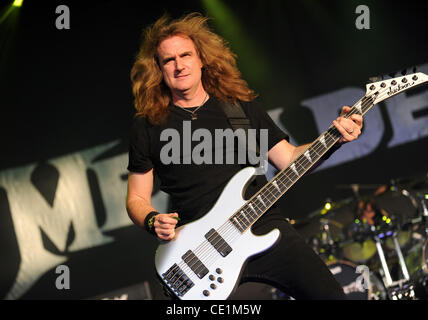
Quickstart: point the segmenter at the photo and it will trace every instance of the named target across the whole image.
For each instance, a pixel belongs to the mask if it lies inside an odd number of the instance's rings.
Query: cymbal
[[[400,188],[417,190],[420,189],[428,189],[428,173],[424,173],[416,176],[399,178],[395,179],[392,180],[393,184]]]
[[[410,187],[411,190],[419,190],[428,189],[428,178],[424,179],[423,180],[414,182]]]
[[[312,223],[311,219],[288,219],[289,223],[295,228],[300,228],[308,225]]]
[[[333,219],[328,219],[328,222],[329,224],[334,226],[340,229],[343,229],[344,227],[343,223],[338,222],[340,221],[331,220]]]
[[[310,213],[309,213],[308,217],[317,219],[321,217],[330,217],[335,215],[340,209],[345,208],[355,201],[354,197],[350,197],[345,199],[337,201],[326,201],[326,204],[322,207],[315,210]],[[329,204],[329,208],[327,210],[326,206],[327,202]]]
[[[337,187],[335,188],[342,189],[352,189],[356,188],[361,189],[376,189],[380,187],[386,185],[384,184],[340,184],[335,186]]]

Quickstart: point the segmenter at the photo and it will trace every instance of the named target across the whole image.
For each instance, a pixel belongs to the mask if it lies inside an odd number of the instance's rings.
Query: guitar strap
[[[249,135],[248,130],[252,128],[251,122],[248,118],[239,102],[234,103],[226,102],[221,102],[220,104],[222,108],[228,119],[230,125],[233,131],[240,128],[245,130],[245,137],[240,136],[242,135],[237,135],[239,145],[247,150],[248,157],[251,163],[257,163],[257,156],[260,156],[259,144],[256,140],[256,144],[248,144],[248,139]],[[257,170],[264,170],[264,160],[261,164]]]

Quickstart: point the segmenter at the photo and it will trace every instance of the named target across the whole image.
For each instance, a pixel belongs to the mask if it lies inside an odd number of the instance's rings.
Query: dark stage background
[[[257,93],[272,117],[286,129],[296,144],[310,142],[324,130],[312,109],[302,102],[349,88],[364,90],[369,77],[419,65],[428,74],[426,27],[428,4],[422,2],[358,1],[172,1],[94,1],[27,1],[0,24],[1,49],[0,56],[0,244],[0,297],[11,299],[86,299],[100,296],[118,289],[146,282],[145,298],[162,299],[162,292],[154,277],[153,260],[156,241],[128,222],[124,209],[125,199],[128,132],[133,110],[129,73],[139,46],[142,29],[166,12],[175,18],[194,11],[210,15],[212,28],[227,39],[238,56],[238,63],[244,78]],[[381,124],[366,122],[366,127],[378,140],[374,147],[360,146],[357,152],[343,150],[349,157],[342,161],[334,155],[331,164],[309,175],[296,184],[280,202],[285,217],[303,219],[317,212],[328,198],[337,202],[352,198],[351,184],[377,185],[388,184],[391,179],[400,179],[408,184],[422,180],[428,171],[427,151],[428,143],[427,120],[428,96],[426,87],[401,95],[407,99],[404,107],[417,100],[418,108],[411,114],[417,125],[408,122],[398,127],[399,115],[390,112],[386,103],[379,104],[376,115]],[[58,30],[55,25],[57,5],[67,5],[70,10],[70,30]],[[61,264],[68,266],[70,273],[70,290],[57,290],[55,267]],[[357,30],[355,8],[366,4],[370,10],[370,29]],[[396,135],[407,128],[420,128],[399,143],[390,144]],[[332,104],[338,110],[342,104],[353,105],[357,100],[350,94]],[[68,184],[58,193],[63,177],[67,177]],[[76,188],[87,192],[85,198],[74,192]],[[73,179],[82,174],[83,187]],[[371,193],[371,189],[361,189],[362,193]],[[86,219],[90,220],[91,227],[85,227]]]

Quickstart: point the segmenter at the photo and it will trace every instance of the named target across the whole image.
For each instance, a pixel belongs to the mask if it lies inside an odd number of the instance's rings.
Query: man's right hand
[[[156,233],[159,238],[163,240],[167,240],[168,241],[173,239],[175,235],[175,228],[178,222],[179,221],[175,218],[178,218],[178,214],[179,213],[175,212],[174,213],[160,214],[156,215],[154,220],[155,220],[154,224],[153,225]]]

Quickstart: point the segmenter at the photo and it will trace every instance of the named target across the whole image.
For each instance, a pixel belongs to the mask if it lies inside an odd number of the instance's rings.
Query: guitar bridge
[[[176,263],[171,267],[166,272],[161,275],[166,284],[174,291],[177,296],[182,296],[195,285],[191,280],[181,269]]]

